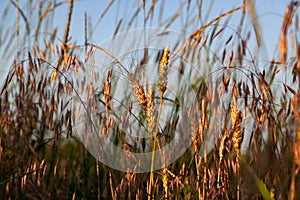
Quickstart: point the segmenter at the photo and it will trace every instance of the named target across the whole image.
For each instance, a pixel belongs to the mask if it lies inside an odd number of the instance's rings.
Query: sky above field
[[[103,17],[100,16],[111,1],[111,0],[80,0],[75,2],[71,26],[71,37],[79,43],[83,43],[84,39],[84,16],[86,12],[90,26],[88,31],[93,31],[92,37],[89,39],[98,44],[111,37],[118,23],[122,20],[120,31],[124,30],[137,8],[141,5],[141,1],[137,0],[115,0]],[[264,43],[269,57],[274,56],[274,52],[279,36],[282,19],[284,13],[287,5],[290,1],[278,0],[265,0],[261,1],[256,1],[255,8],[263,36]],[[169,27],[176,31],[182,32],[182,28],[187,21],[192,19],[193,16],[197,15],[198,10],[196,1],[192,1],[190,8],[187,15],[187,4],[182,0],[159,0],[154,10],[154,15],[153,20],[148,20],[146,26],[159,26],[162,22],[170,17],[177,12],[182,15]],[[203,23],[207,22],[212,19],[225,12],[242,5],[243,0],[203,0],[201,12]],[[68,4],[57,7],[53,23],[54,27],[58,26],[62,36],[67,18]],[[10,4],[9,15],[10,20],[3,21],[10,24],[14,25],[15,15],[15,10],[9,0],[3,0],[0,12],[2,15],[7,4]],[[241,11],[237,11],[230,19],[228,26],[234,29],[237,25],[240,18]],[[143,28],[143,23],[144,13],[140,11],[131,28]],[[20,6],[27,15],[31,12],[25,8],[28,1],[19,1]],[[186,35],[200,27],[198,25],[187,30]],[[148,0],[146,2],[146,13],[152,2]],[[37,17],[33,23],[38,21]],[[163,7],[163,12],[161,12],[161,7]],[[22,20],[20,24],[22,27]],[[207,16],[208,11],[209,15]]]
[[[84,17],[86,12],[88,21],[88,32],[90,32],[89,41],[98,45],[111,38],[119,22],[121,21],[119,32],[126,30],[132,17],[140,5],[142,1],[138,0],[115,0],[104,15],[102,15],[109,4],[111,0],[81,0],[75,1],[71,24],[70,35],[77,45],[84,44]],[[264,0],[262,1],[256,1],[255,8],[261,30],[263,42],[263,53],[267,60],[276,59],[276,48],[280,34],[280,30],[283,16],[287,6],[290,1],[278,0]],[[180,0],[159,0],[154,10],[153,18],[150,18],[145,25],[147,27],[156,27],[167,24],[163,23],[177,12],[180,15],[170,27],[171,30],[179,32],[188,35],[199,28],[201,24],[192,22],[198,14],[197,1],[192,0],[188,12],[186,1]],[[201,18],[202,24],[204,24],[225,12],[242,5],[243,0],[203,0],[201,12]],[[6,16],[6,20],[1,21],[1,41],[4,41],[0,47],[0,54],[6,51],[3,44],[8,33],[3,31],[7,27],[12,27],[10,31],[14,29],[16,16],[15,9],[10,1],[6,0],[1,1],[0,16]],[[64,29],[67,20],[68,2],[57,8],[52,23],[52,27],[58,27],[59,36],[62,41]],[[240,20],[241,11],[237,11],[229,17],[231,18],[226,17],[220,24],[225,23],[225,19],[229,19],[225,29],[234,32]],[[144,28],[144,11],[140,11],[129,29]],[[26,15],[30,15],[30,10],[27,6],[27,1],[19,1],[19,5]],[[248,43],[249,47],[255,47],[255,36],[253,35]],[[251,22],[246,20],[245,25],[245,30],[253,30]],[[38,21],[38,16],[32,16],[31,24],[35,25]],[[146,0],[146,16],[152,1]],[[187,22],[191,24],[188,29],[184,30],[184,26]],[[20,27],[24,27],[24,23],[20,19]],[[1,72],[7,72],[8,69],[1,68]],[[7,13],[4,13],[6,7],[9,7]],[[31,36],[33,39],[34,35],[32,30]],[[0,78],[2,80],[4,75],[2,74]]]
[[[86,0],[84,1],[79,1],[75,6],[75,12],[72,31],[77,36],[79,41],[83,41],[83,21],[84,13],[87,12],[88,16],[91,21],[94,32],[92,40],[95,42],[100,43],[113,35],[114,30],[120,19],[122,19],[122,24],[126,24],[130,19],[138,6],[142,2],[137,0],[127,1],[121,0],[114,3],[101,20],[100,16],[110,1],[108,0],[99,1],[93,0]],[[257,2],[255,6],[256,12],[263,36],[263,41],[265,45],[268,57],[274,56],[274,51],[278,42],[282,19],[287,5],[290,1],[276,0],[265,0]],[[197,14],[198,10],[196,1],[192,1],[190,10],[187,16],[186,6],[182,6],[184,1],[180,0],[162,0],[157,3],[158,5],[155,9],[155,14],[152,22],[148,21],[146,26],[158,26],[159,22],[172,16],[177,10],[183,17],[177,19],[170,28],[181,33],[183,26],[187,19],[191,19],[193,15]],[[223,13],[242,5],[243,0],[217,0],[213,1],[209,0],[204,0],[202,6],[202,17],[205,23]],[[240,19],[241,11],[237,11],[230,19],[228,26],[230,26],[235,29]],[[143,11],[139,15],[139,22],[133,25],[132,28],[143,28]],[[163,14],[159,17],[160,7],[162,5],[164,9]],[[188,35],[198,27],[194,27],[194,29],[186,30]],[[149,8],[151,1],[146,1],[146,8]],[[60,20],[61,25],[63,26],[66,20]],[[66,18],[66,16],[56,16],[60,19]],[[209,10],[211,9],[208,16],[205,15]],[[67,5],[65,7],[61,9],[67,9]],[[247,25],[252,25],[249,21]]]

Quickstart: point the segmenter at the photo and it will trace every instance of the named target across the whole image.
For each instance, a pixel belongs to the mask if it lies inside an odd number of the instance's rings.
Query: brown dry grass
[[[185,39],[184,45],[172,50],[163,46],[157,57],[157,82],[152,86],[145,74],[145,84],[128,71],[109,51],[89,42],[88,17],[84,16],[84,46],[77,46],[70,38],[70,28],[72,20],[74,1],[67,2],[68,6],[67,20],[62,41],[58,40],[57,29],[49,30],[49,37],[39,38],[39,34],[53,16],[56,8],[65,4],[42,1],[35,8],[29,0],[29,5],[38,15],[38,23],[32,25],[18,1],[12,1],[9,5],[15,8],[16,20],[12,27],[16,33],[11,37],[19,41],[28,38],[31,30],[35,30],[34,44],[27,48],[23,58],[8,45],[7,52],[2,53],[3,58],[13,58],[12,67],[0,89],[0,199],[209,199],[300,199],[300,136],[299,132],[300,114],[300,48],[298,32],[298,19],[295,14],[300,3],[294,2],[289,4],[283,18],[278,46],[278,59],[269,59],[268,66],[264,69],[256,69],[254,56],[247,46],[248,35],[242,35],[247,11],[249,15],[258,48],[262,45],[262,37],[252,1],[244,1],[243,5],[215,17],[194,31]],[[160,170],[147,173],[136,173],[122,172],[109,168],[95,159],[86,149],[74,132],[77,107],[72,107],[72,100],[80,96],[79,91],[85,91],[86,109],[97,114],[100,133],[107,137],[114,136],[116,145],[127,151],[140,152],[159,149],[174,136],[174,132],[178,129],[178,121],[183,117],[179,111],[182,102],[190,102],[193,106],[193,113],[188,116],[191,128],[192,144],[186,152],[176,161]],[[118,83],[114,70],[108,70],[103,81],[97,81],[99,76],[96,71],[90,71],[86,79],[77,80],[91,62],[92,70],[96,64],[92,53],[98,50],[104,52],[115,61],[119,68],[124,71],[130,84],[126,91],[133,96],[129,99],[118,99],[129,109],[115,117],[115,89]],[[145,24],[153,19],[159,2],[154,0],[152,2],[142,1],[125,26],[121,20],[116,24],[115,33],[129,29],[143,10]],[[130,117],[137,119],[139,126],[154,134],[153,141],[137,140],[134,145],[125,138],[125,132],[122,128]],[[219,21],[228,18],[237,12],[243,12],[238,28],[234,33],[226,34],[227,26],[219,28]],[[169,88],[168,69],[177,68],[179,73],[177,97],[170,99],[166,94]],[[171,105],[173,112],[162,124],[158,122],[165,111],[165,105]],[[160,24],[169,27],[181,15],[176,11],[172,17]],[[184,76],[190,72],[185,61],[194,63],[199,73]],[[115,1],[110,1],[97,21],[102,20]],[[201,12],[202,1],[199,0],[197,20],[203,20]],[[149,54],[146,50],[140,64],[146,66]],[[188,77],[189,90],[185,90],[182,79]],[[182,59],[178,67],[173,61],[178,54]],[[180,5],[189,9],[192,1],[188,1]],[[294,62],[287,62],[287,55],[294,56]],[[213,136],[212,149],[206,142]],[[221,37],[216,50],[212,44]],[[291,34],[294,40],[289,43],[287,34]],[[122,119],[124,124],[115,123],[115,119]],[[86,55],[82,57],[82,47],[85,48]],[[289,80],[282,81],[283,77],[294,77]],[[20,26],[21,20],[25,23],[25,27]],[[101,83],[100,88],[94,82]],[[5,65],[12,64],[1,61]]]

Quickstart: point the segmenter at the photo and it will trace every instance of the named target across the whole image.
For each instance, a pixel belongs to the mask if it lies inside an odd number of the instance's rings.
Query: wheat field
[[[287,2],[286,9],[278,23],[280,31],[274,57],[262,57],[259,53],[263,47],[263,38],[255,8],[255,1],[244,0],[236,7],[209,18],[202,11],[204,1],[182,1],[181,6],[186,13],[175,11],[157,27],[149,27],[162,12],[168,9],[168,1],[135,1],[134,11],[109,26],[114,30],[109,41],[99,44],[93,42],[93,34],[92,17],[88,12],[82,17],[80,42],[72,37],[76,7],[81,1],[27,1],[9,0],[1,14],[3,21],[0,30],[0,40],[1,70],[7,69],[0,90],[0,199],[7,199],[300,199],[300,54],[298,10],[300,1]],[[103,12],[93,20],[102,20],[119,1],[112,0],[103,5]],[[54,18],[58,14],[65,16],[64,27],[56,26]],[[172,31],[170,27],[179,21],[183,22],[181,31]],[[63,6],[67,13],[58,13]],[[188,17],[194,7],[195,15]],[[14,20],[10,20],[9,13],[13,13]],[[229,25],[233,21],[237,22],[236,26]]]

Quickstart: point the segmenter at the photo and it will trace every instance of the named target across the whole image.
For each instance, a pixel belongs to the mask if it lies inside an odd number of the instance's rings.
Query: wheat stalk
[[[240,170],[238,156],[239,158],[240,149],[243,138],[243,133],[241,130],[241,122],[242,116],[241,112],[238,111],[237,102],[238,93],[237,91],[236,84],[236,83],[235,80],[232,86],[231,91],[233,95],[234,104],[232,105],[231,103],[230,107],[230,111],[232,123],[232,128],[233,132],[232,139],[233,147],[236,153],[236,167],[238,183],[237,184],[237,199],[240,199]]]
[[[150,200],[152,195],[152,199],[153,198],[153,194],[151,192],[153,187],[154,181],[153,169],[154,167],[154,155],[156,148],[156,142],[160,150],[160,145],[157,139],[157,135],[158,131],[159,121],[162,110],[163,96],[166,89],[167,81],[167,68],[169,56],[169,51],[167,47],[166,47],[163,52],[163,54],[159,64],[159,71],[158,69],[159,74],[158,87],[158,91],[160,95],[160,102],[158,115],[155,128],[154,136],[154,140],[152,148],[152,157],[150,174],[150,178],[148,190],[148,195],[149,193],[148,200]]]

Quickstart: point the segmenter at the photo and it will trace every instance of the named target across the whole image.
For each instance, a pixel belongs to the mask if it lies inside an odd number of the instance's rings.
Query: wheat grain
[[[163,52],[162,59],[161,57],[159,68],[159,74],[158,87],[158,91],[160,95],[160,98],[162,98],[166,89],[167,83],[168,64],[169,62],[169,52],[168,47],[166,47]]]
[[[146,109],[146,119],[148,127],[148,131],[151,133],[152,133],[154,126],[154,92],[152,88],[153,87],[150,87],[147,92],[146,97],[146,103],[147,101]]]

